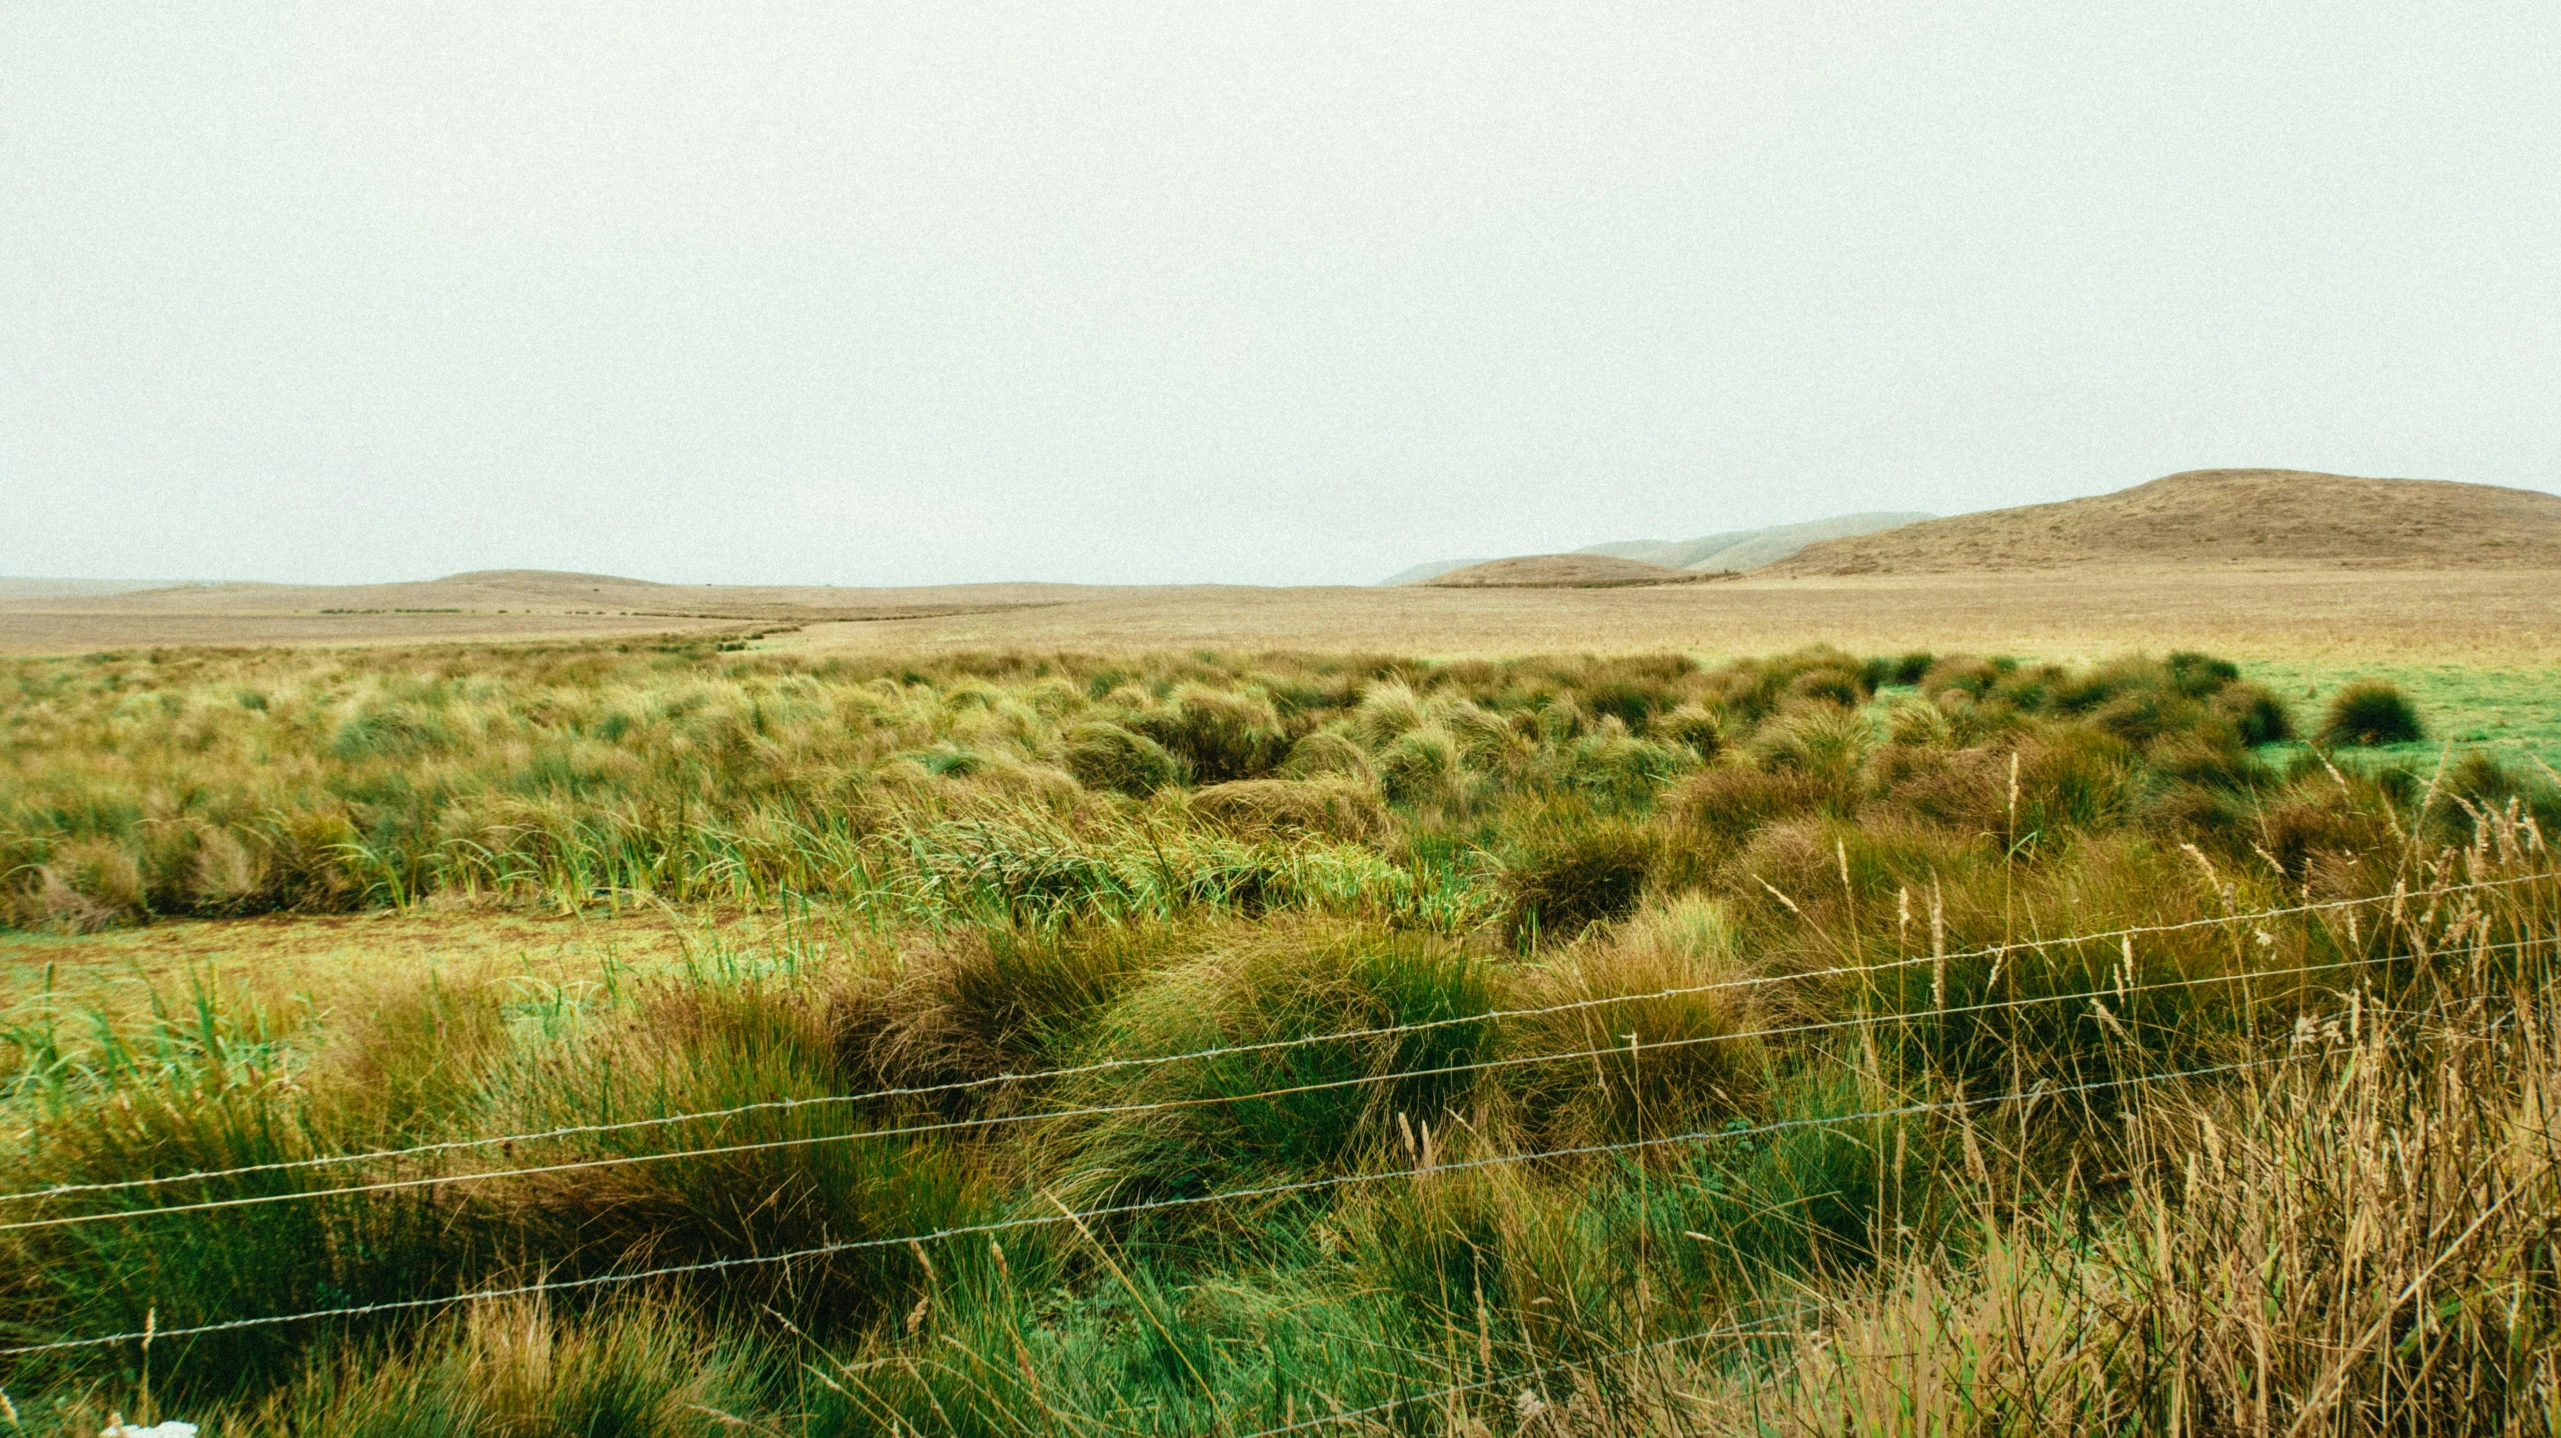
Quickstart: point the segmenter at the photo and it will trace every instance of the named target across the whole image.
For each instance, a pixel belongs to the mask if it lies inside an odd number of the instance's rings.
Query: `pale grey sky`
[[[0,8],[0,574],[377,580],[498,566],[581,568],[678,581],[909,583],[1007,578],[1363,583],[1419,560],[1694,534],[1872,508],[1956,511],[2099,492],[2186,467],[2259,464],[2561,487],[2561,5],[2147,4],[1169,5],[328,4],[179,7],[21,0]]]

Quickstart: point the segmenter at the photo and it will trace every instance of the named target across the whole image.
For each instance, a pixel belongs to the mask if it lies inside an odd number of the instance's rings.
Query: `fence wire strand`
[[[1257,1091],[941,1121],[925,1124],[565,1161],[560,1163],[408,1178],[282,1193],[248,1195],[147,1208],[113,1210],[0,1223],[1,1234],[234,1209],[638,1165],[1034,1123],[1216,1106],[1364,1086],[1555,1063],[1647,1055],[1719,1043],[1740,1042],[1990,1013],[2085,1000],[2094,1002],[2222,983],[2257,983],[2414,960],[2419,956],[2394,953],[2277,970],[2250,971],[1899,1012],[1869,1013],[1829,1020],[1595,1048],[1506,1057],[1306,1083]],[[2537,944],[2537,939],[2476,947],[2481,952],[2500,952]]]
[[[2539,873],[2235,913],[2192,920],[2051,938],[2019,940],[1942,954],[1921,954],[1865,965],[1846,965],[1782,974],[1759,975],[1632,994],[1602,996],[1531,1007],[1205,1048],[1172,1054],[1110,1059],[1023,1073],[1004,1073],[938,1084],[884,1088],[854,1094],[771,1100],[717,1109],[342,1154],[0,1194],[0,1204],[363,1163],[418,1158],[471,1150],[720,1120],[754,1114],[942,1095],[1001,1085],[1049,1082],[1064,1078],[1437,1029],[1458,1025],[1537,1017],[1622,1004],[1893,971],[1918,966],[2122,940],[2535,883],[2561,876]]]
[[[150,1339],[159,1341],[324,1319],[359,1317],[720,1272],[1034,1228],[1268,1198],[1552,1160],[1621,1154],[1682,1144],[1730,1142],[1797,1130],[1957,1112],[2010,1103],[2055,1101],[2109,1090],[2238,1074],[2289,1062],[2301,1056],[2285,1053],[2218,1065],[2056,1086],[2040,1084],[1998,1095],[1908,1104],[1843,1115],[1782,1120],[1600,1144],[1511,1153],[1376,1172],[1332,1175],[1324,1178],[957,1225],[918,1234],[836,1242],[776,1253],[704,1260],[632,1272],[536,1282],[448,1295],[396,1300],[0,1348],[0,1359]]]

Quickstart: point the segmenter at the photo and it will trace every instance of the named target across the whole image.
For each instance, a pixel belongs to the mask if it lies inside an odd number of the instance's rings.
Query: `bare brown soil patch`
[[[2183,472],[2114,493],[2049,504],[1963,515],[1814,544],[1770,567],[1769,573],[1791,576],[2075,569],[2122,565],[2260,568],[2277,565],[2404,569],[2561,569],[2561,497],[2536,491],[2437,481],[2361,478],[2290,470],[2226,469]]]

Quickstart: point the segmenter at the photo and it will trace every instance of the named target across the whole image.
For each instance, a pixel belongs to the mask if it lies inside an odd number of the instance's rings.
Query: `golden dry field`
[[[2280,570],[2241,572],[2164,568],[2034,576],[1945,575],[1866,579],[1744,579],[1613,589],[1201,589],[1114,596],[1043,608],[865,624],[815,625],[768,642],[788,652],[876,654],[1004,649],[1128,652],[1199,647],[1486,658],[1538,653],[1747,655],[1827,642],[1859,653],[1958,649],[2079,660],[2138,651],[2196,647],[2250,660],[2561,662],[2561,570],[2434,573]]]
[[[2104,567],[2068,573],[1726,579],[1657,587],[1537,589],[980,586],[893,590],[772,591],[627,585],[587,599],[552,585],[497,596],[441,582],[306,592],[282,586],[238,586],[168,597],[0,602],[0,654],[63,654],[156,647],[377,646],[435,642],[765,633],[757,646],[804,654],[949,653],[976,650],[1128,652],[1192,648],[1490,657],[1535,653],[1767,653],[1822,641],[1863,653],[1952,648],[2079,660],[2139,650],[2197,646],[2249,660],[2561,663],[2561,570],[2374,571],[2299,566],[2259,570]]]

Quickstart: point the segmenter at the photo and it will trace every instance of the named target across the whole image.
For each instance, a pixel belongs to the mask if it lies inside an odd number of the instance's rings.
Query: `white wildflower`
[[[197,1438],[198,1426],[191,1423],[172,1420],[146,1427],[115,1423],[101,1430],[100,1438]]]

